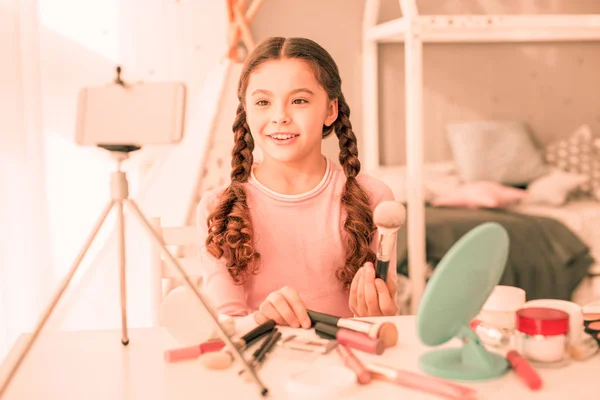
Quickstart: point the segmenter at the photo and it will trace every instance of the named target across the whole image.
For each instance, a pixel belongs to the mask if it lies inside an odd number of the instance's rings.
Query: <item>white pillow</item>
[[[461,177],[465,182],[484,181],[492,181],[507,185],[519,185],[526,184],[546,173],[547,169],[541,153],[536,147],[525,124],[518,121],[495,121],[486,120],[449,123],[446,128],[451,149]]]
[[[554,206],[560,206],[566,203],[569,194],[581,185],[589,181],[590,177],[580,174],[570,173],[556,168],[552,168],[549,173],[535,180],[528,185],[527,190],[527,196],[521,202],[528,204],[542,204]]]

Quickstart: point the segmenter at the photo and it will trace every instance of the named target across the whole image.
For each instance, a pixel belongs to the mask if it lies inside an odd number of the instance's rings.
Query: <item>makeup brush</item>
[[[396,240],[397,232],[404,224],[406,220],[406,209],[401,203],[394,201],[383,201],[376,206],[374,210],[373,217],[374,223],[378,229],[379,237],[379,248],[377,254],[377,259],[375,268],[376,272],[376,277],[386,281],[388,274],[389,264]]]
[[[319,322],[364,333],[374,339],[381,339],[388,348],[396,345],[398,338],[398,331],[396,325],[390,322],[384,321],[373,322],[369,321],[343,318],[322,313],[311,310],[306,310],[313,325]]]

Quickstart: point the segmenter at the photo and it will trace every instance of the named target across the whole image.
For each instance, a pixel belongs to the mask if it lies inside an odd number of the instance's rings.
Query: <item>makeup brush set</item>
[[[311,335],[308,330],[277,327],[274,321],[270,320],[254,328],[242,336],[231,339],[236,347],[243,353],[248,352],[248,364],[256,371],[262,366],[276,347],[319,356],[323,356],[335,351],[344,366],[328,365],[320,367],[313,357],[307,369],[291,374],[286,384],[286,389],[289,394],[322,398],[331,398],[356,385],[366,385],[375,380],[387,381],[402,387],[451,399],[471,399],[476,394],[473,389],[441,379],[417,373],[399,370],[381,363],[363,362],[354,352],[355,350],[379,356],[388,348],[396,346],[398,339],[398,331],[396,325],[388,321],[374,322],[363,320],[342,318],[314,311],[308,310],[315,335]],[[215,338],[206,341],[199,345],[167,350],[164,354],[165,360],[170,363],[196,359],[206,368],[214,370],[231,368],[234,360],[232,353],[221,339]],[[250,377],[244,368],[237,372],[243,380],[248,381]],[[288,353],[283,353],[286,358]]]
[[[310,352],[319,354],[327,354],[339,344],[368,353],[378,355],[383,354],[385,349],[397,345],[398,333],[396,326],[389,322],[373,322],[342,318],[308,310],[308,314],[317,337],[307,337],[303,335],[290,334],[283,337],[280,333],[273,345],[269,345],[269,350],[275,345],[290,349]],[[211,339],[200,344],[181,348],[165,350],[165,360],[169,362],[175,362],[198,358],[209,353],[219,353],[208,357],[202,357],[202,362],[209,368],[216,369],[228,367],[234,359],[229,356],[224,356],[228,351],[221,339]],[[276,335],[277,329],[275,322],[271,320],[258,326],[234,341],[240,351],[244,351],[262,340],[265,346],[271,335]]]

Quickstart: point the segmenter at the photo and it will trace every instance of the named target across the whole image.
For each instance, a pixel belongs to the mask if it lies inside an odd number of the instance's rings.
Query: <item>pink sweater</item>
[[[286,286],[294,287],[304,302],[306,307],[313,310],[344,317],[353,317],[349,305],[349,291],[343,291],[335,275],[336,268],[345,261],[345,244],[342,236],[345,213],[341,205],[340,198],[346,179],[341,167],[328,159],[326,172],[320,183],[311,191],[297,195],[287,195],[276,193],[262,185],[253,175],[244,186],[253,224],[255,248],[261,255],[258,274],[249,276],[244,285],[236,285],[226,269],[225,259],[217,260],[206,251],[205,241],[207,234],[206,218],[218,203],[218,195],[223,191],[222,187],[205,193],[198,207],[197,221],[201,234],[200,252],[202,257],[203,289],[212,302],[217,312],[233,316],[248,315],[255,311],[269,294]],[[386,184],[370,176],[361,174],[357,178],[362,188],[368,193],[372,210],[382,200],[393,200],[393,193]],[[390,262],[389,279],[397,280],[394,257]],[[371,246],[376,252],[378,241],[376,232]]]

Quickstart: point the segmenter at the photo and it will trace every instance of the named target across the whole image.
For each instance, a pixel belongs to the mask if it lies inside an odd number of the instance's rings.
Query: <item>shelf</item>
[[[449,15],[441,15],[421,16],[416,18],[415,30],[422,42],[436,43],[531,42],[582,41],[600,41],[600,14],[598,15]],[[365,33],[366,40],[382,43],[391,42],[403,42],[405,33],[409,26],[409,21],[403,17],[376,25],[368,29]]]

